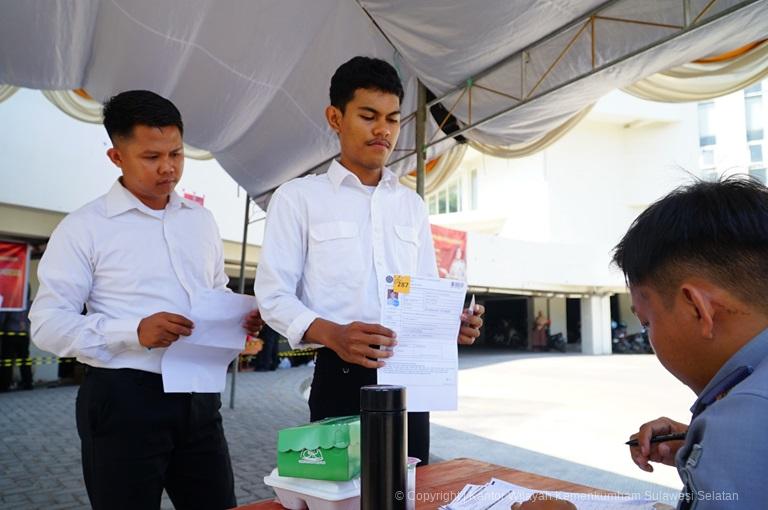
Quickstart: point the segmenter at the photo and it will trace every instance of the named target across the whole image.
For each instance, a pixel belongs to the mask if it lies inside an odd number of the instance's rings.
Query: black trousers
[[[130,369],[101,369],[88,367],[77,397],[76,412],[78,432],[81,438],[83,473],[91,505],[96,510],[155,510],[160,508],[162,492],[165,487],[176,509],[216,510],[235,507],[234,482],[230,459],[219,410],[221,403],[220,394],[164,394],[161,375]]]
[[[309,400],[310,414],[311,421],[332,417],[354,415],[360,415],[360,387],[377,383],[377,374],[376,370],[345,362],[331,349],[323,348],[318,351]],[[408,456],[416,457],[423,461],[418,465],[426,465],[429,461],[430,433],[429,412],[424,412],[408,413]]]

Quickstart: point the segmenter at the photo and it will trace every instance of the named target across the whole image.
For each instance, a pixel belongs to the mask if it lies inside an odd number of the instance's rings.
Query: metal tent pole
[[[239,278],[238,292],[244,295],[245,285],[245,269],[246,257],[247,239],[249,223],[250,202],[250,198],[246,193],[245,210],[243,232]],[[232,370],[232,376],[230,392],[230,398],[229,405],[230,409],[234,409],[236,381],[236,378],[239,367],[240,355],[238,354],[233,363]]]
[[[416,192],[423,198],[425,198],[425,169],[426,147],[426,88],[420,80],[418,81],[416,118],[415,135],[415,141],[417,168],[417,185]]]

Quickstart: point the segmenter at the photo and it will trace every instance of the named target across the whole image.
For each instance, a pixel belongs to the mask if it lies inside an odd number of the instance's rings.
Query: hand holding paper
[[[454,280],[393,275],[387,277],[385,300],[382,309],[382,325],[396,332],[398,343],[384,367],[378,369],[378,383],[383,384],[399,384],[407,387],[408,411],[454,410],[457,406],[457,387],[458,355],[457,340],[460,324],[460,316],[466,293],[466,286],[464,282]]]
[[[227,366],[244,348],[246,332],[243,328],[243,320],[256,306],[256,299],[251,296],[216,290],[204,290],[193,297],[190,315],[195,326],[190,335],[175,342],[166,350],[161,365],[165,393],[181,392],[220,393],[225,387]]]

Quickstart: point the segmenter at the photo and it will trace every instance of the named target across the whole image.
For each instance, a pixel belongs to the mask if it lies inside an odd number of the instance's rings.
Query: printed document
[[[535,493],[547,494],[556,498],[572,502],[580,510],[673,510],[670,506],[653,500],[621,495],[606,495],[553,491],[534,490],[494,478],[485,485],[467,485],[450,504],[440,507],[443,510],[508,510],[513,503],[526,501]]]
[[[187,392],[216,393],[225,389],[227,367],[244,348],[247,335],[241,324],[245,315],[256,307],[256,301],[253,296],[238,294],[221,290],[206,290],[194,295],[189,319],[194,323],[193,333],[187,337],[181,337],[168,347],[162,358],[161,367],[165,393]]]
[[[404,275],[388,275],[385,282],[386,295],[382,308],[381,324],[397,333],[397,343],[393,356],[385,360],[385,367],[378,369],[378,383],[401,385],[406,387],[408,411],[415,412],[445,410],[455,410],[457,406],[458,353],[457,340],[466,290],[465,282],[446,279],[415,277]]]

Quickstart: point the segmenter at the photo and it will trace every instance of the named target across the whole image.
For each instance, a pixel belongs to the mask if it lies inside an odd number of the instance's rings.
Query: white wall
[[[111,145],[103,126],[79,121],[68,116],[46,100],[39,91],[21,89],[9,99],[0,104],[0,203],[4,203],[60,212],[69,212],[105,193],[119,175],[119,170],[110,163],[105,154]],[[242,238],[245,196],[237,185],[215,161],[198,161],[186,158],[185,173],[177,188],[179,192],[186,190],[205,196],[205,205],[214,214],[224,239],[238,241]],[[254,225],[249,235],[250,244],[260,244],[263,230],[263,221]]]
[[[600,101],[586,120],[549,148],[529,157],[514,159],[493,158],[468,149],[461,173],[477,169],[479,174],[478,210],[431,217],[433,222],[470,231],[468,250],[468,277],[470,285],[515,288],[533,288],[540,283],[541,291],[551,284],[623,287],[623,278],[610,264],[611,251],[637,215],[651,203],[698,173],[698,125],[696,104],[668,105],[643,101],[616,91]]]
[[[610,265],[610,257],[611,245],[598,242],[590,244],[569,244],[519,241],[502,237],[470,232],[467,237],[467,281],[470,286],[513,289],[565,291],[584,292],[586,288],[593,287],[624,288],[624,280],[620,273]],[[572,289],[568,287],[580,287],[580,289]]]

